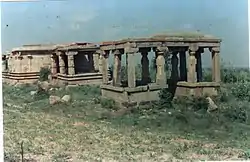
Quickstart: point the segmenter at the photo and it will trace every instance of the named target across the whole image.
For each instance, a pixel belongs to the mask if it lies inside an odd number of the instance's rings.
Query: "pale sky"
[[[74,0],[54,1],[45,0],[37,2],[1,2],[1,6],[2,18],[1,22],[2,38],[2,52],[24,44],[57,43],[80,42],[96,42],[119,39],[130,37],[140,37],[157,34],[166,31],[194,31],[199,30],[203,33],[207,34],[211,34],[222,39],[222,43],[221,54],[224,61],[233,63],[236,66],[248,66],[248,29],[247,6],[247,0],[135,0]],[[203,60],[210,60],[210,56],[206,56]]]

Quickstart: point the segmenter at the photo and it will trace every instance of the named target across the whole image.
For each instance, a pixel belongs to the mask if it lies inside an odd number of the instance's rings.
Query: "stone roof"
[[[197,32],[180,32],[176,33],[165,33],[157,34],[152,36],[141,38],[129,38],[123,39],[116,41],[106,41],[99,44],[102,46],[109,45],[120,44],[128,42],[147,42],[160,41],[178,42],[182,42],[180,41],[189,42],[221,42],[221,39],[215,37],[211,35],[208,35]]]

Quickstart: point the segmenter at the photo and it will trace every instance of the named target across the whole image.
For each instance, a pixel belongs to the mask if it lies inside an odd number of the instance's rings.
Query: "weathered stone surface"
[[[218,109],[218,107],[210,97],[208,97],[206,98],[209,104],[208,110],[206,111],[210,112],[214,110]]]
[[[69,95],[65,95],[61,98],[62,102],[70,102],[71,100],[71,96]]]
[[[33,97],[36,93],[37,95],[37,91],[32,91],[30,93]]]
[[[61,102],[61,98],[59,96],[55,96],[51,95],[49,98],[49,104],[53,105],[57,104]]]
[[[45,81],[42,82],[38,81],[38,89],[41,89],[45,91],[48,91],[51,87],[49,82]]]

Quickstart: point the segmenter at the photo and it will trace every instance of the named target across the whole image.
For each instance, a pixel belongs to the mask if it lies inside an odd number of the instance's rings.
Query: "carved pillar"
[[[94,68],[95,72],[99,71],[99,58],[100,52],[98,51],[96,51],[93,55]]]
[[[103,84],[108,84],[108,63],[109,51],[103,51],[102,56],[103,54],[102,61],[102,70],[103,80]]]
[[[60,72],[61,74],[65,74],[66,72],[65,63],[64,59],[64,55],[63,52],[58,52],[59,58],[59,64]]]
[[[220,66],[220,58],[219,54],[220,52],[220,48],[218,47],[214,47],[211,49],[212,55],[212,78],[213,82],[219,82],[221,81]]]
[[[150,82],[149,67],[149,66],[148,51],[149,53],[151,49],[149,48],[142,48],[144,49],[140,49],[141,55],[142,55],[141,62],[142,68],[142,72],[141,76],[142,78],[141,82],[144,84],[146,84]]]
[[[202,62],[201,53],[203,53],[203,49],[199,49],[196,53],[196,58],[197,62],[196,66],[197,78],[197,82],[202,82]]]
[[[197,63],[195,55],[197,50],[198,50],[198,46],[194,45],[192,46],[190,46],[189,49],[188,65],[188,74],[187,81],[193,83],[197,82],[196,73],[196,63]]]
[[[103,69],[103,55],[101,54],[100,53],[98,61],[99,63],[99,72],[102,73]]]
[[[87,53],[89,63],[90,71],[93,72],[94,72],[94,68],[95,70],[94,65],[93,55],[94,54],[90,53],[88,55]]]
[[[160,85],[165,85],[166,83],[166,78],[165,67],[165,63],[164,52],[165,54],[168,49],[165,47],[158,47],[156,50],[157,54],[156,63],[157,68],[156,77],[156,83]]]
[[[57,68],[56,57],[58,56],[54,55],[51,55],[51,73],[52,75],[56,75],[57,73]]]
[[[126,49],[125,47],[125,52],[127,56],[127,67],[128,83],[128,87],[136,87],[136,82],[135,67],[135,54],[140,51],[139,50],[138,48],[131,47],[127,47]]]
[[[116,86],[120,86],[121,84],[121,52],[119,50],[115,50],[113,54],[114,54],[114,62],[113,77],[113,85]]]
[[[180,73],[180,81],[187,81],[187,73],[186,58],[186,51],[184,48],[183,50],[179,52],[180,64],[180,71],[179,69]]]
[[[70,75],[74,75],[75,73],[75,69],[74,56],[79,53],[75,51],[70,51],[66,53],[66,54],[68,58],[68,74]]]
[[[179,78],[178,63],[178,56],[177,58],[178,51],[177,53],[176,51],[172,53],[171,63],[172,67],[171,74],[171,80],[177,82]]]

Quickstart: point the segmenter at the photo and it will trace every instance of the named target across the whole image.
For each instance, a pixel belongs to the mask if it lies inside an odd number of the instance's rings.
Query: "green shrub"
[[[48,76],[52,73],[51,72],[49,68],[42,67],[40,70],[39,75],[39,80],[42,81],[47,81],[48,80]]]
[[[114,100],[110,99],[101,99],[100,102],[102,107],[105,108],[113,110],[118,110],[118,108]]]
[[[241,100],[246,100],[250,101],[250,82],[237,82],[239,83],[235,83],[231,88],[232,94],[237,98]]]

